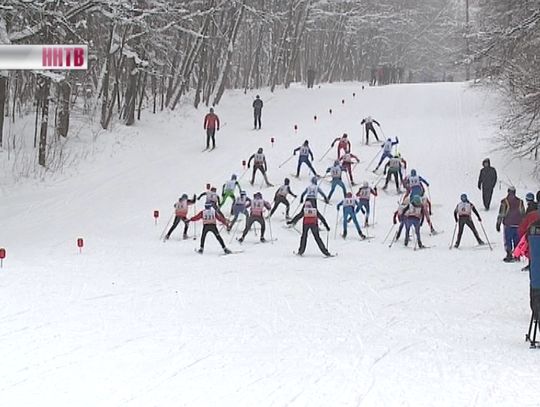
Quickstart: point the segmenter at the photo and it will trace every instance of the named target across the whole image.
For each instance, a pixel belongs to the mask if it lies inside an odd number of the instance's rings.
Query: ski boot
[[[226,247],[223,248],[225,254],[230,254],[232,253],[231,250]]]
[[[203,248],[199,248],[197,251],[197,253],[201,254],[202,255],[204,251],[204,249]]]
[[[265,243],[266,241],[267,240],[263,237],[261,237],[260,240],[261,243]]]
[[[187,240],[189,238],[188,234],[183,234],[183,240]]]

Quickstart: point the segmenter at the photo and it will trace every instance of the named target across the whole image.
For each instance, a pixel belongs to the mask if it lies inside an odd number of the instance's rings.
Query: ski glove
[[[330,231],[330,227],[328,226],[326,226],[326,230],[329,231]]]

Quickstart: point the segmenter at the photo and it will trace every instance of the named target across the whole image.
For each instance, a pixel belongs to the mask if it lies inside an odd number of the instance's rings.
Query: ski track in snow
[[[180,112],[148,115],[133,128],[120,127],[102,136],[103,152],[69,172],[40,183],[28,180],[13,184],[6,175],[1,175],[0,245],[9,251],[0,275],[0,349],[2,353],[0,397],[1,406],[53,405],[58,406],[450,406],[539,406],[531,390],[537,388],[540,353],[529,350],[523,339],[529,320],[527,273],[520,272],[521,264],[503,264],[502,236],[495,232],[496,209],[507,188],[495,189],[491,212],[479,212],[495,250],[447,250],[454,225],[452,213],[462,191],[479,207],[483,206],[476,182],[482,159],[489,155],[503,178],[516,181],[519,195],[539,189],[529,176],[530,164],[491,152],[490,136],[495,133],[496,95],[458,83],[399,85],[361,89],[361,83],[331,84],[310,90],[297,86],[271,94],[266,90],[257,91],[265,101],[262,131],[252,132],[251,94],[230,90],[215,111],[226,124],[216,135],[217,149],[201,153],[206,138],[201,126],[205,111],[186,107]],[[424,251],[402,250],[403,238],[390,249],[379,243],[389,231],[398,196],[380,193],[376,205],[376,224],[368,230],[376,239],[366,242],[334,236],[336,203],[340,200],[340,191],[322,209],[330,225],[329,250],[340,255],[325,261],[310,236],[305,257],[294,256],[300,237],[297,230],[283,229],[284,213],[278,210],[272,220],[273,244],[255,244],[259,238],[251,231],[242,247],[225,231],[221,234],[232,250],[243,249],[244,253],[226,257],[210,234],[203,257],[193,252],[199,241],[180,240],[182,223],[165,244],[158,240],[181,193],[201,193],[208,182],[220,189],[232,173],[243,175],[242,163],[260,146],[266,150],[271,188],[260,188],[266,200],[271,200],[276,187],[297,168],[295,159],[278,168],[306,138],[315,153],[314,168],[323,173],[335,155],[335,147],[320,161],[333,139],[348,132],[353,151],[363,162],[355,168],[355,183],[380,178],[365,166],[379,150],[377,143],[365,147],[360,120],[369,114],[382,124],[379,138],[399,136],[399,150],[408,163],[430,182],[434,227],[448,232],[431,237],[423,228],[423,242],[434,248]],[[303,166],[300,179],[291,178],[292,190],[300,195],[311,177]],[[263,184],[258,173],[254,187],[249,186],[250,169],[240,183],[251,195]],[[465,229],[462,248],[474,246],[472,234]],[[86,246],[79,255],[75,238],[84,237]],[[151,214],[155,208],[162,214],[156,227]],[[350,237],[357,232],[349,225]]]

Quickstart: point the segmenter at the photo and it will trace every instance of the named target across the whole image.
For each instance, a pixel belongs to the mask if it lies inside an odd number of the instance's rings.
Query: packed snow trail
[[[0,348],[4,357],[1,368],[0,405],[174,406],[243,406],[518,405],[536,405],[531,390],[537,387],[539,352],[531,352],[522,340],[529,321],[527,274],[519,272],[520,264],[504,265],[501,237],[494,230],[496,209],[507,188],[495,189],[493,211],[480,213],[495,251],[472,249],[474,238],[465,230],[460,250],[447,250],[454,224],[452,213],[462,191],[480,208],[482,198],[475,186],[482,159],[489,155],[501,176],[516,183],[519,197],[538,187],[527,178],[527,164],[505,161],[501,155],[490,154],[496,97],[462,84],[400,85],[361,89],[361,84],[336,84],[308,90],[297,86],[273,94],[263,91],[262,131],[251,130],[253,94],[229,91],[216,111],[224,125],[216,135],[216,150],[202,153],[206,138],[202,125],[205,109],[165,113],[101,136],[105,151],[71,171],[39,184],[31,181],[11,185],[3,178],[0,244],[9,250],[0,278]],[[311,239],[304,257],[293,256],[301,237],[292,229],[283,229],[284,216],[279,209],[272,219],[273,244],[258,244],[258,237],[250,232],[242,246],[233,241],[229,247],[245,252],[223,257],[216,241],[209,235],[203,257],[193,251],[199,242],[182,239],[178,228],[166,244],[158,240],[178,196],[202,192],[208,182],[219,189],[232,173],[243,174],[242,162],[262,146],[266,153],[269,180],[277,186],[296,169],[296,157],[278,170],[278,166],[307,138],[314,152],[314,167],[322,174],[335,158],[335,148],[319,163],[334,138],[348,132],[353,152],[363,161],[355,170],[356,183],[379,178],[364,168],[381,146],[363,146],[361,119],[369,114],[383,125],[380,137],[400,137],[399,150],[408,163],[430,182],[435,226],[446,233],[431,237],[423,227],[423,241],[433,249],[415,252],[398,242],[390,249],[382,243],[398,201],[390,183],[388,194],[380,193],[376,203],[376,225],[368,230],[376,238],[366,241],[329,236],[330,251],[340,256],[324,261]],[[320,205],[332,229],[335,225],[335,205],[342,197],[337,190],[330,206]],[[300,181],[291,177],[292,190],[299,195],[311,178],[304,168]],[[251,188],[248,171],[240,183],[252,196],[262,178]],[[81,255],[75,246],[76,237],[84,237],[86,243]],[[260,188],[266,200],[271,200],[276,188]],[[156,208],[162,213],[156,227],[151,214]]]

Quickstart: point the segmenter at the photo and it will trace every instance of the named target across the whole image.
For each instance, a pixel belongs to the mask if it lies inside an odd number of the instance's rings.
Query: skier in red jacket
[[[212,142],[212,149],[216,148],[215,147],[215,134],[216,130],[219,131],[220,127],[219,117],[214,113],[214,109],[210,107],[209,113],[205,116],[204,123],[204,128],[207,133],[206,145],[206,149],[210,149],[210,139]]]

